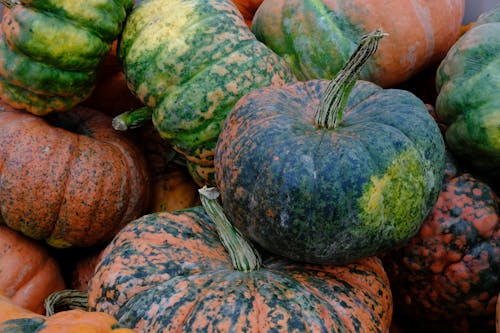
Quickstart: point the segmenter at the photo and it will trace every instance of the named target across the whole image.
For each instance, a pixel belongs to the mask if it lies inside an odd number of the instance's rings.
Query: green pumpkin
[[[494,9],[480,16],[474,25],[455,43],[441,63],[437,71],[436,80],[438,95],[436,103],[436,114],[440,121],[448,125],[445,135],[446,142],[453,154],[470,165],[481,175],[489,175],[500,182],[500,53],[500,5]]]
[[[213,169],[213,150],[224,119],[238,99],[246,93],[258,87],[283,84],[295,78],[283,61],[252,34],[235,5],[229,0],[148,0],[137,5],[127,20],[119,50],[128,84],[133,92],[152,112],[152,120],[161,137],[165,139],[191,163],[197,164],[190,167],[190,171]],[[210,173],[208,173],[193,176],[200,184],[210,183]]]
[[[424,218],[436,203],[444,168],[444,143],[438,127],[422,101],[407,91],[383,88],[366,81],[356,81],[350,69],[361,67],[357,60],[371,45],[362,45],[334,81],[318,80],[292,83],[287,86],[258,89],[244,96],[228,115],[216,146],[215,165],[216,184],[220,190],[223,204],[229,218],[245,235],[271,252],[300,261],[342,264],[379,253],[407,240],[417,232]]]
[[[10,7],[3,17],[0,35],[0,97],[14,107],[26,110],[34,114],[43,115],[55,111],[66,111],[82,101],[90,95],[96,83],[96,73],[103,57],[110,50],[112,42],[118,37],[128,12],[135,3],[131,0],[112,1],[84,0],[26,0],[18,2],[2,1]]]

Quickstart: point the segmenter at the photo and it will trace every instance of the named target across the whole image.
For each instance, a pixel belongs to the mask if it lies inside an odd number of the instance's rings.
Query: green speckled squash
[[[401,318],[420,326],[419,332],[432,330],[436,332],[494,332],[495,306],[500,288],[500,201],[490,186],[473,175],[462,171],[453,159],[448,159],[446,165],[446,173],[437,203],[425,220],[419,232],[407,244],[386,254],[383,259],[391,284],[394,296],[395,310]]]
[[[425,68],[440,61],[457,38],[464,13],[464,0],[451,0],[447,1],[429,0],[265,0],[259,7],[252,22],[252,30],[259,39],[284,58],[300,80],[321,79],[332,79],[341,68],[355,48],[359,38],[364,34],[378,28],[388,33],[389,37],[381,42],[379,51],[375,54],[361,73],[361,78],[385,87],[391,87],[408,79]]]
[[[439,66],[436,77],[438,92],[436,104],[436,113],[439,120],[448,126],[445,136],[448,145],[453,154],[469,164],[480,174],[492,176],[495,181],[500,183],[500,16],[500,4],[494,9],[481,15],[471,29],[466,32],[453,46]]]
[[[407,240],[417,232],[424,218],[432,208],[438,196],[444,165],[444,144],[438,126],[429,114],[423,102],[407,91],[383,88],[366,81],[356,81],[352,69],[358,69],[374,50],[372,43],[381,35],[369,35],[368,44],[364,39],[346,66],[333,81],[319,80],[292,83],[283,87],[272,87],[255,90],[242,98],[228,115],[216,146],[215,165],[216,182],[221,194],[223,204],[229,218],[245,235],[271,252],[297,260],[309,262],[342,264],[379,253]]]
[[[197,207],[182,211],[157,213],[143,216],[127,225],[104,251],[89,288],[89,308],[109,313],[116,317],[121,325],[132,328],[137,332],[378,332],[388,332],[392,314],[392,298],[388,280],[380,260],[374,256],[346,266],[316,265],[306,265],[276,257],[268,257],[261,266],[258,253],[231,227],[228,220],[213,218],[220,210],[220,206],[208,206],[202,195],[205,208]]]
[[[283,61],[252,34],[235,5],[229,0],[148,0],[137,5],[127,20],[119,50],[129,87],[139,99],[153,111],[152,120],[160,135],[185,156],[189,163],[201,165],[190,167],[193,173],[200,169],[202,174],[193,177],[199,184],[211,183],[210,172],[203,173],[213,167],[213,150],[225,116],[241,96],[258,87],[283,84],[295,78]]]
[[[128,12],[134,4],[133,0],[23,0],[21,1],[1,1],[10,7],[4,15],[1,23],[0,42],[0,97],[14,107],[26,110],[34,114],[43,115],[55,111],[65,111],[87,98],[91,93],[96,81],[99,64],[111,47],[112,42],[118,37]]]

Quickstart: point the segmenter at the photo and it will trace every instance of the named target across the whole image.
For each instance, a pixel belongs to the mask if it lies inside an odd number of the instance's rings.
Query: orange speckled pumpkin
[[[88,246],[110,240],[123,225],[141,215],[149,201],[149,177],[146,162],[140,151],[121,133],[114,131],[111,126],[111,118],[94,110],[78,107],[64,114],[53,114],[44,119],[12,108],[0,102],[0,215],[8,226],[32,238],[42,240],[55,247]]]
[[[133,333],[133,331],[125,328],[117,328],[117,320],[108,314],[100,312],[87,312],[79,309],[63,311],[48,317],[34,313],[13,303],[11,299],[0,294],[0,333],[11,333],[15,332],[30,333],[84,333],[82,332],[103,333],[109,332],[116,333]]]
[[[64,289],[65,285],[60,269],[59,265],[55,259],[49,255],[48,251],[40,244],[5,226],[0,224],[0,292],[11,299],[13,303],[17,305],[40,314],[44,313],[43,303],[45,298],[53,292]]]
[[[238,9],[242,14],[248,27],[251,27],[253,17],[258,8],[264,0],[232,0],[232,2],[236,5]]]
[[[321,79],[332,79],[355,48],[360,36],[378,28],[388,33],[389,37],[382,41],[377,52],[361,74],[361,78],[385,87],[393,86],[406,80],[426,67],[439,62],[454,43],[459,33],[464,12],[464,0],[439,1],[435,0],[352,0],[348,1],[332,0],[265,0],[258,9],[252,22],[252,30],[258,39],[284,58],[300,80]]]
[[[301,264],[276,257],[267,258],[262,267],[252,247],[232,228],[227,220],[213,218],[212,212],[221,208],[204,204],[205,208],[199,206],[182,211],[157,213],[146,215],[128,224],[106,248],[90,283],[89,294],[89,308],[113,314],[125,326],[141,332],[369,332],[388,332],[392,314],[392,298],[386,274],[380,260],[375,257],[366,258],[356,263],[343,266]]]
[[[468,173],[461,172],[455,162],[448,158],[446,172],[439,198],[433,210],[424,222],[418,234],[404,246],[387,254],[384,258],[384,265],[390,278],[394,296],[395,312],[402,315],[408,320],[413,320],[425,330],[434,329],[443,332],[490,332],[494,329],[495,307],[500,286],[500,235],[499,200],[489,185]]]

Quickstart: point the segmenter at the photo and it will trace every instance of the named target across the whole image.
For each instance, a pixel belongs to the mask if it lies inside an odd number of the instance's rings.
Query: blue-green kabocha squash
[[[215,146],[224,119],[235,103],[246,93],[259,87],[282,84],[296,79],[283,60],[257,39],[248,28],[240,12],[230,0],[146,0],[138,4],[127,19],[119,49],[119,56],[122,62],[128,85],[132,91],[147,107],[116,117],[114,127],[120,129],[136,126],[136,122],[149,117],[161,136],[186,158],[190,172],[199,185],[213,183],[213,158]]]
[[[228,115],[217,144],[215,157],[216,183],[220,191],[223,205],[231,221],[249,238],[271,252],[301,261],[342,264],[381,252],[407,240],[417,232],[423,220],[436,202],[444,169],[444,143],[438,127],[422,101],[407,91],[383,88],[365,81],[356,81],[356,73],[372,52],[383,34],[378,31],[365,37],[345,67],[333,81],[319,80],[292,83],[283,87],[270,87],[253,91],[242,98]]]
[[[448,126],[445,135],[446,142],[453,154],[473,168],[477,174],[489,177],[496,183],[500,183],[500,3],[496,8],[482,14],[470,29],[455,43],[441,63],[436,74],[436,81],[438,93],[436,104],[436,113],[439,120]]]

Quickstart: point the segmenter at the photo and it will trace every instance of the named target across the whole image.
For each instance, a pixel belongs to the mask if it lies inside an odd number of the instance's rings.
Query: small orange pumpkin
[[[11,298],[12,302],[17,305],[39,314],[44,314],[43,301],[52,292],[64,289],[65,285],[63,277],[58,263],[48,252],[42,245],[5,226],[0,224],[0,292],[6,296]]]

